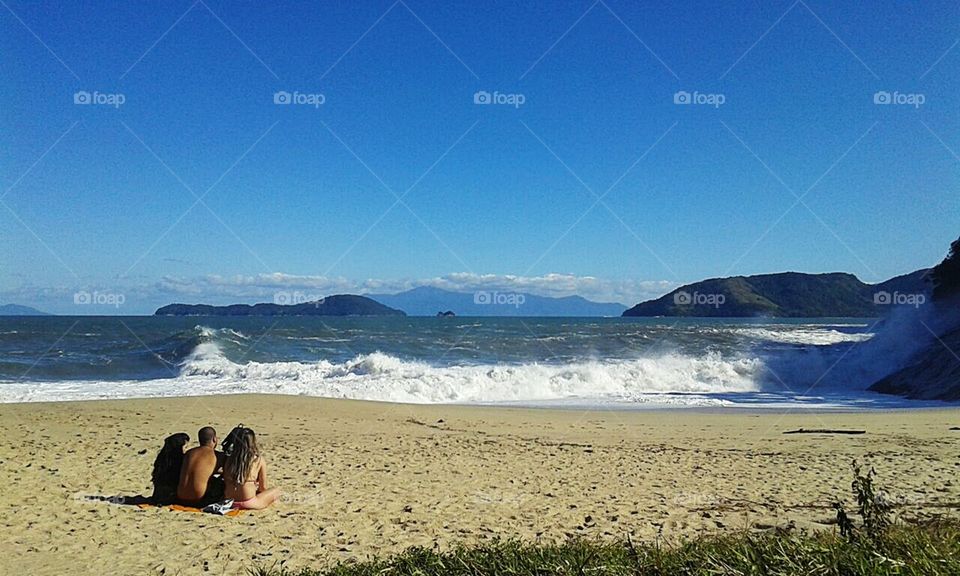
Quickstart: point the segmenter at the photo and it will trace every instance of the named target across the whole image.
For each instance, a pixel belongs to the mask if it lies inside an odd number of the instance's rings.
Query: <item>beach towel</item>
[[[229,515],[233,510],[234,499],[227,499],[220,502],[212,503],[206,506],[202,510],[203,512],[221,515]]]
[[[194,507],[175,504],[168,505],[159,507],[174,511],[198,513],[202,513],[206,512],[231,517],[239,516],[245,510],[235,509],[231,509],[232,505],[232,501],[227,501],[210,505],[203,509]],[[229,506],[222,512],[207,510],[213,506],[218,506],[220,510],[225,502],[230,502]],[[143,509],[158,508],[158,506],[151,504],[138,504],[137,507]]]
[[[161,505],[155,504],[148,498],[144,496],[127,496],[123,495],[115,496],[91,495],[82,495],[82,499],[91,501],[106,502],[118,505],[128,505],[135,506],[140,509],[163,508],[173,511],[200,513],[209,513],[233,517],[239,516],[244,510],[232,508],[234,500],[228,499],[211,504],[201,509],[196,507],[177,504]]]

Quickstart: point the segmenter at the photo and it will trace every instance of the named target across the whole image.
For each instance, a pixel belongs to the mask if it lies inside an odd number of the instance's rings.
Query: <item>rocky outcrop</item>
[[[934,342],[912,358],[908,366],[880,380],[871,386],[870,390],[883,393],[899,395],[912,399],[953,401],[960,400],[960,328],[937,338]]]
[[[953,242],[946,258],[932,270],[933,300],[927,319],[916,317],[933,337],[931,342],[912,356],[906,366],[874,383],[869,389],[877,392],[900,395],[914,399],[955,401],[960,399],[960,238]]]

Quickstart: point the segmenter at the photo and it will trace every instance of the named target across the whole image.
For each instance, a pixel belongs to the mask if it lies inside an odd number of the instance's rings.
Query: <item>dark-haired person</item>
[[[200,429],[198,433],[199,446],[190,449],[183,455],[183,464],[176,492],[177,500],[182,504],[197,506],[201,506],[222,500],[223,496],[223,480],[215,475],[222,469],[223,461],[223,455],[215,450],[218,439],[214,428],[207,426]]]
[[[152,501],[158,504],[164,504],[173,502],[177,496],[178,486],[184,454],[184,448],[189,441],[189,435],[185,433],[177,433],[165,438],[163,446],[155,459],[152,472],[153,493],[151,497]]]
[[[238,429],[232,451],[224,463],[225,496],[234,500],[233,508],[253,510],[264,510],[280,497],[280,488],[269,488],[267,484],[266,462],[258,447],[254,431],[249,428]]]

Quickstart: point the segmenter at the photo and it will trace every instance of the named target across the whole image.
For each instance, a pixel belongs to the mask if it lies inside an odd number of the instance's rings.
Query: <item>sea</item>
[[[377,317],[0,317],[0,403],[261,393],[427,404],[474,404],[631,409],[646,408],[761,408],[882,409],[932,405],[869,392],[866,388],[909,355],[903,334],[883,321],[858,318],[781,319]]]

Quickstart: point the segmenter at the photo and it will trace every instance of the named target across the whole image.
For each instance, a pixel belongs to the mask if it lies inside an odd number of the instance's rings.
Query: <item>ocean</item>
[[[883,323],[863,319],[769,320],[653,318],[548,318],[170,317],[57,317],[0,317],[0,402],[19,402],[250,393],[268,393],[399,402],[631,408],[662,407],[802,407],[867,409],[926,405],[868,392],[866,388],[904,355],[902,341],[884,344]]]

